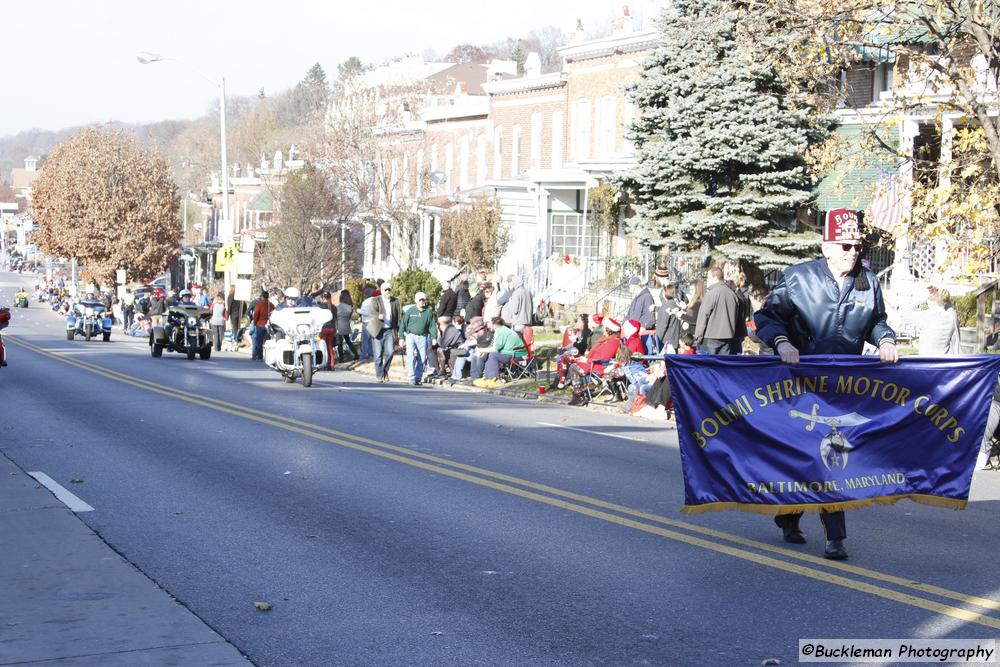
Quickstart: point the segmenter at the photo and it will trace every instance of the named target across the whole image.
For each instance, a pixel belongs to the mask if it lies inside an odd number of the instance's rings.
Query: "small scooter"
[[[329,309],[313,307],[299,308],[291,307],[272,312],[268,323],[273,332],[272,337],[263,344],[264,363],[281,374],[285,383],[293,383],[300,376],[304,387],[311,387],[314,372],[328,366],[326,343],[319,338],[323,325],[332,319],[332,313]]]

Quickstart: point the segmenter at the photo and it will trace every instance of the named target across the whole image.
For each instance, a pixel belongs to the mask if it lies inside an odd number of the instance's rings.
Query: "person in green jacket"
[[[478,355],[486,357],[484,378],[474,381],[474,386],[487,387],[494,387],[500,384],[499,376],[501,367],[513,358],[522,358],[526,356],[527,352],[526,346],[520,336],[512,329],[507,327],[502,317],[494,317],[490,322],[490,327],[494,334],[492,347],[477,351]]]
[[[427,363],[427,357],[431,342],[436,337],[435,314],[428,306],[426,294],[418,291],[415,295],[415,305],[403,312],[400,324],[400,334],[405,340],[408,377],[410,384],[417,386],[422,384],[424,369]]]

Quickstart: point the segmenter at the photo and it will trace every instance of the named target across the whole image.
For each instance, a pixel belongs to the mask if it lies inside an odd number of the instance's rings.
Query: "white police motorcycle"
[[[325,342],[318,337],[324,325],[332,319],[332,313],[328,308],[308,307],[287,307],[272,312],[268,322],[273,336],[263,344],[263,355],[265,364],[280,373],[285,383],[292,383],[301,376],[304,387],[311,387],[314,372],[327,366],[329,361]]]

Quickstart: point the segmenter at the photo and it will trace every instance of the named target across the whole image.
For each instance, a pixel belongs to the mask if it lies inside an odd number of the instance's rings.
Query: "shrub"
[[[417,268],[410,268],[394,276],[388,281],[393,289],[393,293],[403,306],[412,303],[414,295],[419,291],[423,291],[427,296],[429,305],[436,305],[441,289],[440,281],[428,271]]]
[[[356,312],[360,307],[363,301],[362,289],[364,285],[364,280],[359,278],[347,279],[346,288],[350,293]]]
[[[972,327],[976,326],[977,308],[977,297],[971,292],[964,295],[952,297],[952,303],[957,315],[960,326],[967,327]],[[993,312],[994,292],[991,291],[986,294],[986,302],[985,311],[987,315]]]

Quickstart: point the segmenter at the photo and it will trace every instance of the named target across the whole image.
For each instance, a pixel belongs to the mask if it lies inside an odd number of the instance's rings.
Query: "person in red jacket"
[[[264,343],[268,337],[267,330],[267,326],[270,315],[274,308],[273,304],[269,301],[269,294],[266,290],[262,290],[260,296],[253,310],[252,317],[252,322],[255,332],[252,359],[257,360],[263,360],[263,349]]]
[[[598,340],[582,359],[576,359],[570,366],[568,371],[573,387],[573,395],[569,405],[583,405],[586,401],[583,396],[586,383],[585,379],[591,371],[603,375],[604,369],[615,357],[622,343],[620,336],[621,325],[615,320],[611,318],[604,318],[604,336]]]

